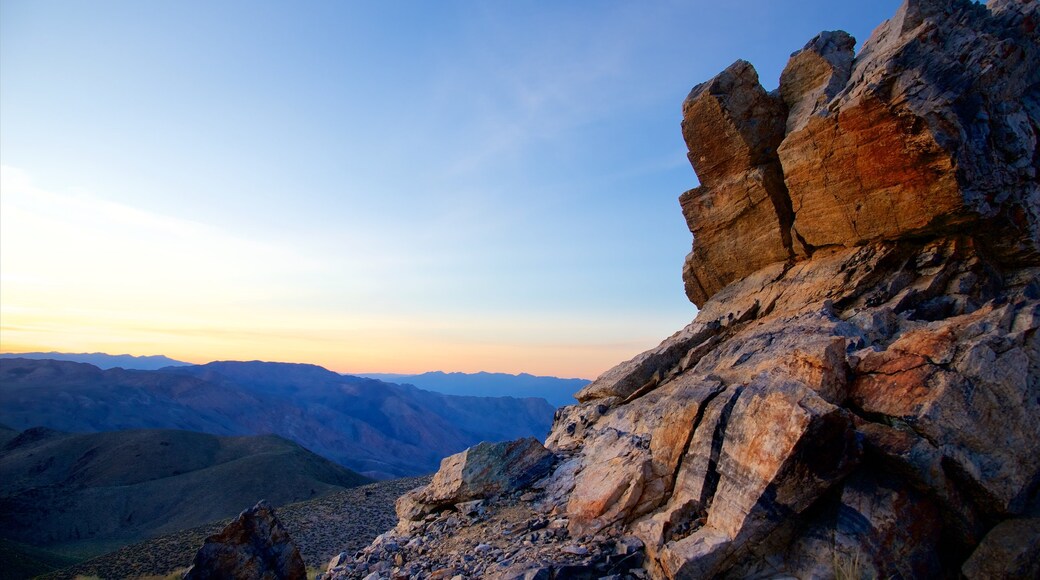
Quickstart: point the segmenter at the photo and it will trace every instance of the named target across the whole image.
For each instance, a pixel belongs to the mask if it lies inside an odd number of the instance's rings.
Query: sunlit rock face
[[[711,81],[695,87],[683,106],[683,132],[701,185],[680,198],[695,241],[683,273],[688,296],[699,306],[722,287],[776,261],[803,259],[820,248],[959,233],[971,224],[1004,259],[1017,259],[1040,252],[1040,187],[1038,183],[1038,84],[1040,77],[1036,3],[1016,1],[993,2],[987,7],[966,1],[908,0],[892,19],[881,25],[853,58],[853,39],[843,32],[823,32],[791,57],[775,93],[765,93],[749,63],[739,61]]]
[[[1040,566],[1040,504],[1040,191],[1037,176],[1040,123],[1040,19],[1036,2],[996,1],[987,6],[956,0],[909,0],[853,54],[854,40],[843,32],[823,32],[792,56],[776,92],[764,91],[751,64],[740,61],[692,91],[684,103],[682,130],[702,185],[679,198],[695,240],[683,271],[688,296],[701,308],[695,320],[656,347],[608,371],[577,394],[578,404],[559,410],[545,445],[556,457],[555,467],[532,487],[540,493],[535,509],[565,526],[570,539],[599,550],[614,538],[637,537],[646,574],[662,578],[831,577],[942,578],[1027,577]],[[511,563],[530,561],[531,570],[546,570],[565,558],[561,549],[517,542]]]

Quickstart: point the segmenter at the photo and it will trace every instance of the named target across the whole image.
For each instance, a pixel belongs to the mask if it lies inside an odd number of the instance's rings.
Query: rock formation
[[[221,579],[252,580],[305,580],[307,576],[305,564],[297,548],[282,525],[275,516],[274,511],[266,502],[261,501],[253,507],[243,512],[218,534],[208,537],[203,545],[196,554],[191,567],[184,575],[184,580],[216,580]]]
[[[1023,1],[909,0],[853,55],[854,40],[843,32],[823,32],[792,56],[776,92],[766,92],[751,65],[741,60],[691,92],[683,105],[683,131],[701,186],[680,196],[681,206],[695,237],[683,273],[688,296],[701,308],[696,320],[657,347],[611,369],[577,394],[579,404],[559,410],[545,446],[556,456],[551,472],[526,488],[487,494],[481,512],[433,501],[408,510],[398,528],[329,576],[558,578],[611,576],[676,578],[833,577],[953,578],[1032,577],[1039,566],[1040,470],[1040,148],[1040,3]],[[463,558],[484,544],[496,558]]]

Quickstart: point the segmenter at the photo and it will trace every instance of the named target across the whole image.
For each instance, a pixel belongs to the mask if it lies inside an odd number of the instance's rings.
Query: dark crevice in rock
[[[844,408],[866,421],[908,432],[926,441],[938,450],[940,446],[935,440],[926,433],[918,429],[906,418],[887,415],[883,413],[866,411],[853,401],[848,400],[843,403]]]
[[[737,387],[727,403],[720,412],[720,417],[715,427],[713,434],[707,472],[699,500],[702,509],[707,510],[714,498],[720,479],[720,475],[717,468],[729,419],[736,403],[743,391],[744,387]]]
[[[774,149],[769,164],[763,167],[763,184],[770,198],[778,221],[782,244],[787,250],[789,259],[795,259],[796,253],[792,238],[792,229],[795,217],[791,199],[784,180],[783,169]]]
[[[705,412],[714,399],[728,389],[720,386],[703,400],[699,406],[690,431],[684,444],[683,449],[672,475],[670,482],[670,488],[661,501],[661,505],[667,503],[673,491],[683,465],[683,461],[687,456],[695,436],[704,418]],[[734,397],[734,401],[742,389],[737,387]]]

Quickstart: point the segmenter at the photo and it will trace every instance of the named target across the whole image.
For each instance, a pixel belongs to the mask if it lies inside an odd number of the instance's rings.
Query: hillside
[[[429,476],[384,481],[330,493],[319,498],[294,503],[276,508],[277,515],[299,548],[308,568],[322,569],[330,558],[341,552],[354,553],[395,523],[394,501],[406,492],[429,481]],[[123,547],[115,551],[47,575],[48,580],[70,580],[78,576],[96,576],[107,578],[163,575],[187,567],[206,537],[219,531],[229,522],[230,518],[172,533]]]
[[[434,371],[415,375],[382,375],[372,374],[363,376],[400,384],[409,384],[422,389],[453,395],[476,396],[493,396],[532,397],[543,398],[556,407],[566,406],[575,403],[573,395],[590,382],[585,379],[564,378],[531,375],[527,373],[514,374],[484,372],[470,373]]]
[[[156,370],[171,366],[182,366],[190,364],[161,355],[139,356],[126,354],[114,355],[103,353],[72,353],[50,352],[30,352],[28,353],[6,353],[0,354],[0,358],[22,358],[38,360],[56,360],[85,363],[96,366],[101,369],[122,368],[130,370]]]
[[[544,438],[555,410],[542,399],[499,397],[455,397],[369,379],[343,376],[314,365],[254,362],[218,362],[153,371],[103,370],[87,364],[48,360],[0,359],[0,422],[22,430],[36,425],[71,432],[150,428],[180,429],[220,435],[246,435],[268,433],[278,434],[351,469],[378,478],[415,475],[434,471],[442,458],[483,440],[496,441],[531,435]]]
[[[138,430],[98,433],[63,433],[44,428],[33,428],[8,441],[0,451],[0,538],[67,556],[84,558],[130,542],[195,526],[237,514],[243,507],[264,498],[276,506],[316,497],[371,481],[277,436],[223,437],[176,430]]]

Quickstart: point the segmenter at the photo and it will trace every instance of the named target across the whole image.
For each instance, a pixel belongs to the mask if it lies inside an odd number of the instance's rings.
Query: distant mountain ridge
[[[133,430],[98,433],[65,433],[41,427],[19,433],[3,430],[0,452],[0,539],[58,551],[105,551],[114,543],[126,543],[199,525],[237,514],[243,507],[264,498],[276,506],[317,497],[372,481],[276,435],[223,437],[179,430]]]
[[[131,370],[157,370],[172,366],[185,366],[191,364],[161,355],[154,355],[138,356],[126,354],[114,355],[99,352],[91,353],[32,352],[27,353],[6,353],[0,354],[0,358],[22,358],[38,360],[57,360],[91,364],[103,370],[115,368],[121,368]]]
[[[555,409],[542,399],[529,399],[452,396],[370,379],[340,375],[316,365],[228,361],[144,371],[120,369],[102,370],[89,364],[61,361],[0,358],[0,422],[19,430],[38,425],[73,432],[151,428],[180,429],[220,435],[278,434],[351,469],[379,479],[435,472],[442,458],[481,441],[499,441],[528,436],[545,437]]]
[[[355,375],[402,384],[410,384],[420,388],[451,395],[486,396],[539,397],[545,399],[557,407],[575,404],[574,394],[591,382],[586,379],[531,375],[527,373],[514,374],[485,372],[469,373],[433,371],[415,375],[405,375],[386,373],[378,373]]]

